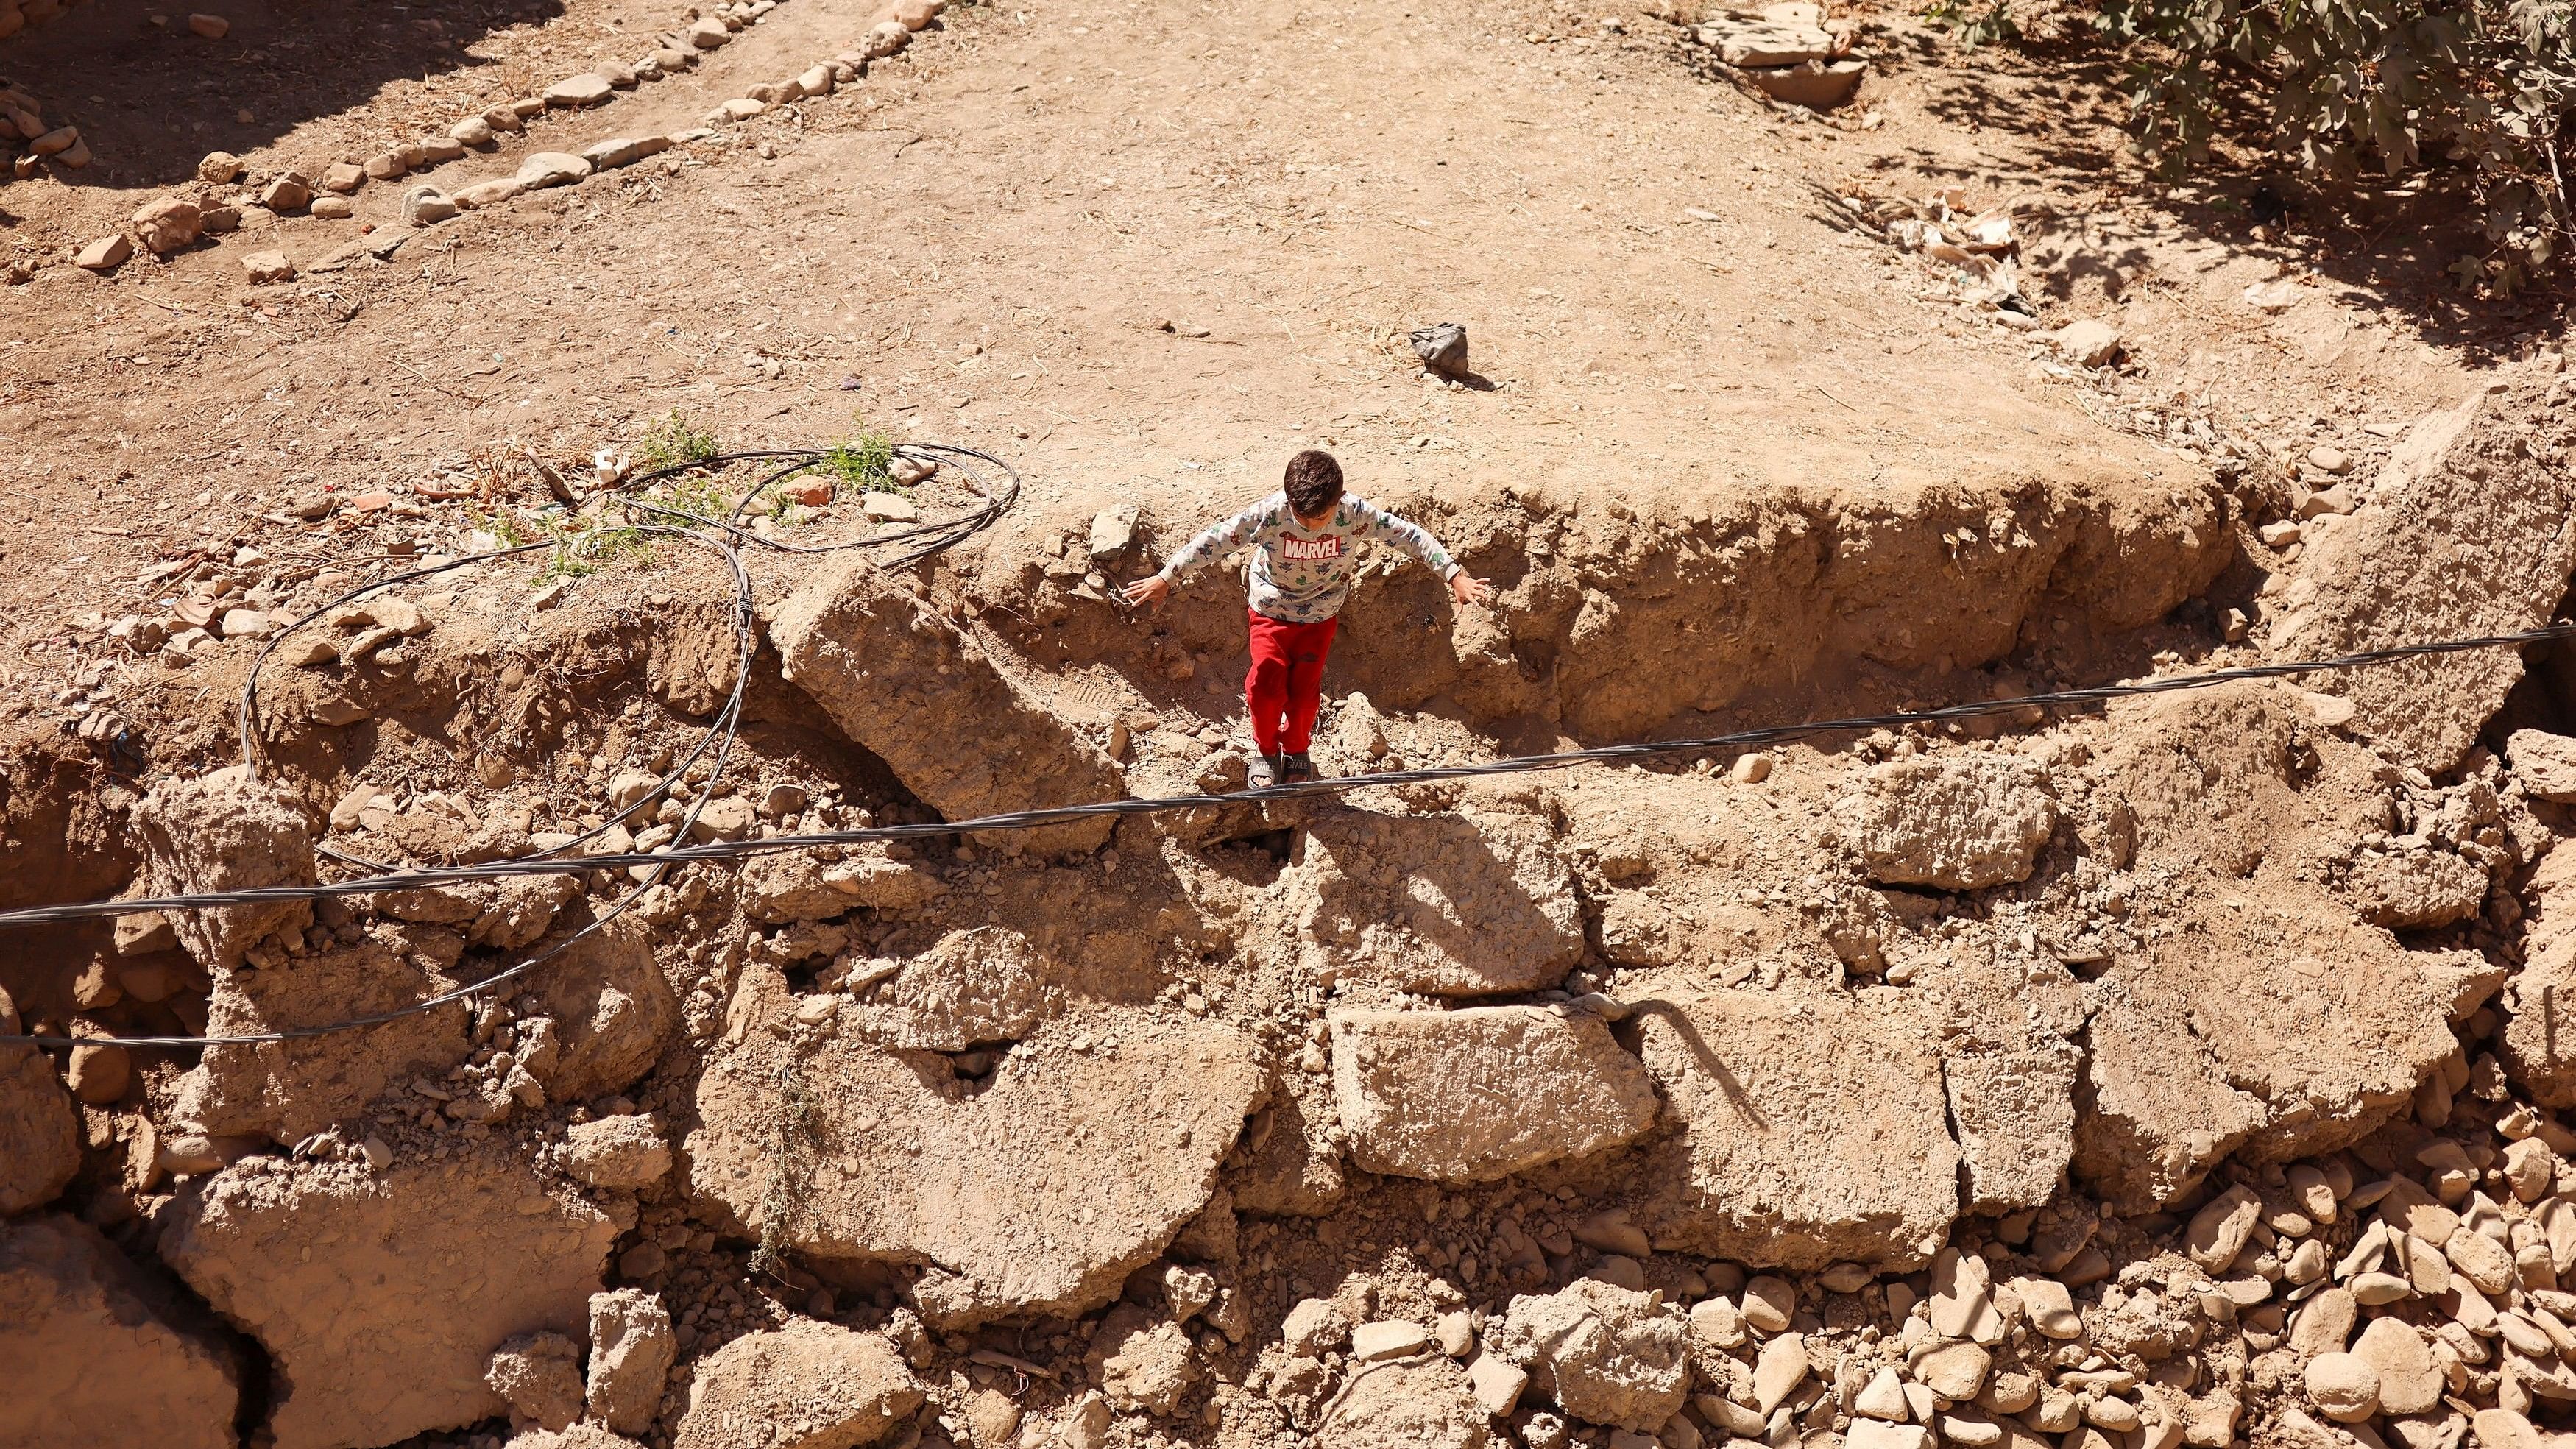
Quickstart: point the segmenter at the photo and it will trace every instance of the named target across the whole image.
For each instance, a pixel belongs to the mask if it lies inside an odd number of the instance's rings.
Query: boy
[[[1258,757],[1249,774],[1253,788],[1314,778],[1315,771],[1308,753],[1325,663],[1356,568],[1354,543],[1363,539],[1389,540],[1407,550],[1444,580],[1459,605],[1490,599],[1489,584],[1468,575],[1426,531],[1359,498],[1347,496],[1337,460],[1322,451],[1306,450],[1289,460],[1282,489],[1189,541],[1157,575],[1127,585],[1122,594],[1128,604],[1158,606],[1221,552],[1246,545],[1254,549],[1249,578],[1250,667],[1244,685]]]

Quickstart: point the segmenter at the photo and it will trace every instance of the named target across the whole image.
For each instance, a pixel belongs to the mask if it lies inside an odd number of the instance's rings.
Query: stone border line
[[[391,182],[463,158],[468,150],[497,151],[503,139],[558,111],[576,114],[611,102],[619,91],[678,73],[775,9],[785,0],[731,0],[672,33],[633,66],[606,64],[452,124],[445,136],[422,137],[359,162],[335,162],[318,180],[292,168],[248,180],[248,167],[230,152],[210,153],[197,170],[204,191],[156,198],[135,211],[126,228],[96,239],[63,260],[102,276],[112,274],[141,250],[159,257],[242,230],[255,208],[272,217],[300,211],[321,220],[353,217],[355,195],[371,181]],[[817,62],[789,80],[756,84],[711,111],[704,127],[669,134],[608,138],[578,151],[537,151],[526,156],[516,172],[464,185],[451,193],[423,182],[405,189],[399,226],[355,239],[305,266],[304,271],[334,271],[369,253],[383,260],[425,228],[526,192],[577,183],[595,172],[621,168],[677,145],[713,138],[714,127],[747,120],[796,100],[827,96],[863,76],[869,63],[898,53],[944,12],[948,0],[897,0],[880,11],[858,46]],[[254,285],[292,281],[300,269],[278,249],[244,253],[246,279]],[[35,124],[34,100],[20,91],[0,89],[0,119],[24,132]],[[75,129],[65,126],[66,143],[50,155],[60,164],[85,165],[90,158]],[[12,285],[32,280],[36,267],[13,261],[5,275]]]

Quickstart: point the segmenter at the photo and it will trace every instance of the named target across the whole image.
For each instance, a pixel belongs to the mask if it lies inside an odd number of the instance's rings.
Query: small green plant
[[[721,450],[715,436],[693,426],[681,412],[675,409],[648,426],[635,445],[635,460],[648,472],[687,464],[708,462],[718,456]]]
[[[729,514],[734,502],[720,472],[692,472],[667,479],[658,485],[650,501],[700,518],[721,520]]]
[[[477,515],[474,526],[494,537],[498,547],[513,548],[536,542],[537,537],[523,520],[508,508],[503,507],[488,515]]]
[[[871,489],[902,491],[892,478],[890,470],[894,459],[894,445],[889,435],[857,421],[853,434],[836,442],[817,466],[836,477],[845,485],[863,490]]]

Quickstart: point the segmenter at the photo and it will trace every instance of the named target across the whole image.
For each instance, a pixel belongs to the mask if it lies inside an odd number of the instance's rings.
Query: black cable
[[[0,912],[0,929],[67,922],[152,910],[201,909],[228,905],[370,894],[518,875],[571,874],[604,868],[733,860],[802,849],[1050,827],[1082,820],[1320,797],[1367,789],[1736,749],[1828,735],[1946,723],[2037,707],[2084,706],[2119,699],[2204,689],[2230,683],[2369,667],[2413,658],[2576,638],[2576,623],[2563,622],[2515,633],[2395,647],[2312,661],[2246,666],[2145,682],[2052,692],[1913,711],[1784,724],[1704,738],[1625,744],[1458,766],[1429,768],[1284,784],[1230,794],[1117,800],[994,815],[953,822],[882,826],[676,848],[656,852],[585,857],[580,863],[529,859],[410,871],[339,883],[251,888],[228,892],[78,903]],[[237,1038],[167,1037],[89,1038],[0,1034],[0,1041],[48,1045],[105,1044],[193,1046],[219,1042],[296,1039],[397,1020],[516,976],[536,960],[409,1009],[286,1033]]]

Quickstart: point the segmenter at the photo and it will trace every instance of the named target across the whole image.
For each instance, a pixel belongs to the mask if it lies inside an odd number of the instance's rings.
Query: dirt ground
[[[357,192],[346,220],[245,208],[242,230],[96,272],[69,259],[164,195],[239,202],[291,167],[314,179],[712,20],[661,0],[363,9],[245,3],[216,40],[145,4],[95,0],[0,42],[0,70],[95,157],[0,185],[13,284],[0,288],[0,688],[10,749],[0,907],[524,854],[959,818],[1023,805],[1228,789],[1244,777],[1241,603],[1218,575],[1150,619],[1105,595],[1323,446],[1362,492],[1432,524],[1500,597],[1461,609],[1421,570],[1373,560],[1335,653],[1317,758],[1342,776],[2527,628],[2553,617],[2576,569],[2555,299],[2459,305],[2418,195],[2329,206],[2247,162],[2168,188],[2124,152],[2114,77],[2072,52],[1961,52],[1905,13],[1835,10],[1871,66],[1854,101],[1823,114],[1766,102],[1665,15],[1499,4],[960,4],[834,89],[726,120],[717,107],[866,44],[870,0],[785,0],[679,71]],[[307,1044],[1,1053],[0,1299],[45,1305],[14,1341],[70,1389],[0,1411],[0,1441],[467,1446],[1209,1445],[2072,1449],[2524,1449],[2576,1426],[2576,1138],[2564,1031],[2576,672],[2538,649],[2205,694],[1501,781],[1369,789],[1318,807],[1219,806],[1103,827],[445,887],[161,927],[146,916],[20,935],[0,952],[0,1031],[118,1035],[296,1028],[409,1005],[546,950],[526,989]],[[413,583],[262,669],[260,781],[227,775],[258,638],[357,583],[550,525],[549,486],[613,514],[584,472],[677,412],[733,450],[825,445],[865,427],[1006,459],[1023,490],[989,528],[906,570],[745,545],[741,581],[703,545],[649,544],[562,579],[534,554]],[[668,149],[412,229],[402,193],[511,175],[530,155],[649,135]],[[2009,213],[2009,286],[1900,244],[1941,193],[1948,214]],[[815,545],[872,527],[846,492],[759,520],[760,538]],[[1463,321],[1472,376],[1425,378],[1404,334]],[[915,496],[936,517],[999,479],[955,459]],[[2091,320],[2116,341],[2087,367],[2058,329]],[[247,166],[247,188],[193,179],[219,147]],[[692,769],[739,685],[740,738]],[[243,259],[274,249],[299,276],[253,283]]]

